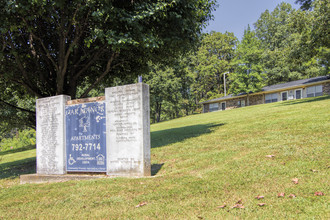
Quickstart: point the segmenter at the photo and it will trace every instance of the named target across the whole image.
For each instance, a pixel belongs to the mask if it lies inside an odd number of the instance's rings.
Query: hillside
[[[19,185],[18,174],[34,172],[35,150],[19,152],[0,152],[0,219],[33,219],[38,218],[49,219],[70,218],[139,219],[218,219],[230,218],[249,219],[253,218],[268,219],[308,218],[329,219],[329,175],[330,117],[330,96],[253,106],[219,112],[195,115],[152,125],[151,130],[152,147],[151,154],[153,176],[149,178],[119,178],[46,184],[33,184]],[[236,206],[242,208],[232,208],[240,199],[242,204]],[[326,194],[317,196],[314,192],[321,192]],[[284,197],[278,197],[278,193],[285,193]],[[296,198],[290,198],[289,194],[294,194]],[[263,196],[263,199],[257,200],[257,196]],[[220,208],[225,202],[227,207]],[[266,203],[261,207],[257,205],[261,203]]]

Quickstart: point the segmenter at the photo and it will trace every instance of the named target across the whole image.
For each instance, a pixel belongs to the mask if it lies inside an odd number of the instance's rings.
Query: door
[[[282,99],[280,100],[285,101],[288,99],[288,92],[282,92],[281,95]]]
[[[226,102],[222,102],[221,105],[221,110],[225,110],[226,108]]]
[[[297,99],[301,99],[302,97],[302,91],[300,88],[299,90],[295,90],[295,98]]]

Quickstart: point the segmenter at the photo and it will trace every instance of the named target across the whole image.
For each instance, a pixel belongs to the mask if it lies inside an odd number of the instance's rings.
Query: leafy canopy
[[[295,2],[296,4],[300,4],[301,5],[301,9],[304,10],[308,10],[312,8],[312,6],[313,0],[296,0]]]
[[[223,83],[223,74],[229,71],[230,67],[230,63],[234,56],[235,48],[237,40],[233,33],[225,32],[227,33],[214,32],[209,33],[211,34],[206,34],[203,38],[200,46],[194,57],[194,62],[195,64],[193,69],[191,69],[195,82],[192,88],[193,90],[200,99],[205,99],[219,96],[224,90]]]
[[[237,46],[235,53],[235,57],[232,62],[233,71],[229,76],[230,82],[230,86],[229,93],[237,94],[242,93],[256,92],[261,90],[264,85],[265,77],[264,69],[262,63],[262,51],[261,42],[256,36],[255,32],[248,27],[248,29],[244,31],[244,35],[242,40]]]
[[[32,106],[24,104],[24,100],[28,102],[37,98],[63,94],[69,95],[73,98],[87,97],[91,90],[101,85],[110,85],[115,78],[130,78],[146,71],[147,67],[147,62],[151,60],[155,63],[168,62],[191,49],[198,40],[202,28],[211,17],[211,12],[214,8],[215,3],[211,0],[134,0],[130,1],[88,0],[77,0],[73,1],[63,0],[0,0],[0,39],[1,43],[0,58],[0,93],[15,93],[14,97],[6,95],[0,97],[0,107],[8,109],[8,117],[1,113],[0,120],[8,122],[16,117],[17,111],[27,113],[32,122],[26,123],[32,127],[34,115]],[[19,100],[23,100],[21,106]]]

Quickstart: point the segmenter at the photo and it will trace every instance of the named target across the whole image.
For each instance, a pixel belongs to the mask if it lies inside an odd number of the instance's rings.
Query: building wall
[[[232,109],[240,107],[242,107],[242,101],[246,102],[245,103],[245,107],[247,104],[247,98],[245,97],[239,97],[241,98],[236,98],[229,100],[224,101],[226,102],[226,109]]]
[[[249,105],[254,105],[263,104],[264,102],[264,95],[262,94],[258,94],[260,95],[249,95]]]
[[[330,82],[326,83],[324,83],[323,86],[323,95],[330,95]]]
[[[219,110],[221,110],[221,104],[222,102],[226,102],[226,109],[232,109],[236,108],[241,107],[242,100],[243,101],[245,101],[245,106],[263,104],[265,103],[265,94],[252,95],[252,94],[247,97],[241,97],[223,101],[219,101]],[[277,101],[282,101],[282,98],[281,93],[284,92],[288,92],[288,100],[296,99],[295,95],[296,97],[295,91],[299,89],[300,88],[295,88],[297,89],[290,89],[279,92],[275,92],[277,95]],[[327,82],[322,84],[322,89],[323,95],[330,95],[330,82]],[[306,88],[301,87],[302,93],[302,98],[307,98],[307,95]],[[203,107],[203,111],[204,113],[209,112],[209,104],[204,104]]]
[[[305,94],[304,98],[307,98],[308,97],[307,90],[312,87],[316,87],[317,85],[317,87],[321,86],[322,87],[322,91],[315,91],[315,96],[328,95],[330,95],[330,82],[326,82],[324,83],[311,86],[306,86],[308,87],[304,88],[304,96]],[[316,94],[317,93],[319,94]]]
[[[203,104],[203,113],[205,113],[209,112],[209,104]]]
[[[288,100],[292,100],[296,98],[295,97],[294,91],[296,90],[288,90]]]
[[[303,92],[303,97],[301,98],[307,98],[307,95],[306,88],[302,88]]]

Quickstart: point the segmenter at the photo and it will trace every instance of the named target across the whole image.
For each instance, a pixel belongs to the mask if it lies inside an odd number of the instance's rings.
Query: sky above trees
[[[244,34],[244,30],[250,25],[251,28],[253,28],[253,24],[257,21],[261,14],[266,10],[273,11],[274,9],[279,3],[284,2],[291,4],[293,8],[297,9],[301,6],[295,3],[296,0],[245,0],[218,0],[219,7],[213,12],[214,20],[209,22],[209,24],[204,31],[207,32],[214,31],[223,33],[227,31],[229,32],[233,32],[236,37],[241,40]]]

